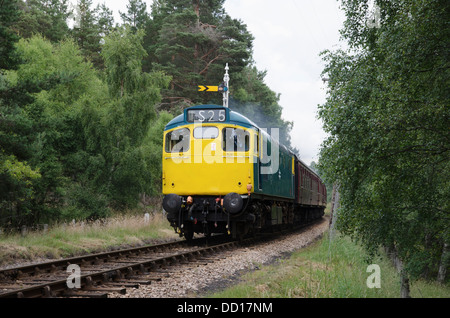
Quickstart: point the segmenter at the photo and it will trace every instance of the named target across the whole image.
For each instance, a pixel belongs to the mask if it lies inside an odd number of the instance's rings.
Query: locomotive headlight
[[[181,207],[181,197],[175,194],[169,194],[165,196],[163,200],[163,207],[166,212],[171,213],[175,213],[179,211]]]
[[[223,201],[223,205],[226,211],[232,214],[235,214],[241,211],[243,206],[243,200],[241,196],[239,194],[235,193],[229,193],[224,197]]]

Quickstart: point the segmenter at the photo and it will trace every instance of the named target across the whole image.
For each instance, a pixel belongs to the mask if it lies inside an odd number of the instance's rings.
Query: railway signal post
[[[201,92],[205,92],[203,91],[210,92],[222,92],[223,94],[223,106],[227,108],[228,108],[229,94],[229,82],[230,78],[228,73],[229,67],[228,68],[228,63],[226,63],[225,72],[224,78],[222,83],[218,86],[198,85],[198,91]]]

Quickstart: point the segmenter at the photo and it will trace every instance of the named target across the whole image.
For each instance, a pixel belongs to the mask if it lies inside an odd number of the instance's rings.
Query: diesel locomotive
[[[184,109],[183,113],[168,123],[165,127],[162,166],[163,207],[167,214],[168,220],[177,233],[189,240],[197,233],[208,235],[215,233],[227,233],[234,238],[241,238],[247,235],[302,224],[323,216],[326,203],[326,187],[320,178],[290,150],[278,142],[277,129],[272,129],[269,133],[244,116],[226,107],[215,105],[200,105]]]

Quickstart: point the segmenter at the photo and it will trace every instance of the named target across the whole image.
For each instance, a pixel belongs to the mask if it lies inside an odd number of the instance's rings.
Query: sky
[[[340,37],[339,31],[342,27],[345,16],[339,8],[339,0],[226,0],[224,6],[226,11],[231,17],[242,21],[254,37],[253,48],[253,58],[259,71],[267,70],[265,82],[274,92],[282,94],[279,103],[283,108],[282,118],[295,123],[291,132],[291,144],[299,150],[301,160],[309,165],[313,161],[317,162],[321,145],[326,136],[322,128],[322,122],[317,118],[318,106],[326,101],[326,84],[321,79],[324,63],[319,55],[322,50],[329,49],[335,50],[341,45],[339,41]],[[94,7],[99,3],[105,3],[114,13],[115,23],[122,22],[119,15],[119,11],[126,12],[126,0],[93,0]],[[148,13],[153,0],[147,0]],[[230,74],[230,86],[234,75]]]
[[[291,142],[299,151],[300,159],[309,165],[313,161],[317,162],[321,145],[326,136],[322,128],[322,122],[317,118],[318,106],[326,101],[326,85],[321,78],[321,74],[325,65],[319,54],[326,49],[337,49],[340,37],[339,31],[342,27],[345,16],[339,8],[339,1],[332,0],[226,0],[225,9],[231,17],[242,20],[255,38],[254,42],[253,55],[256,66],[259,70],[267,70],[265,81],[268,86],[274,91],[281,94],[279,103],[283,108],[282,116],[284,120],[293,121],[294,125],[291,133]]]

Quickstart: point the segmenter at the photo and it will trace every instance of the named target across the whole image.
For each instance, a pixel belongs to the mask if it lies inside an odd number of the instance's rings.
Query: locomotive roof
[[[173,129],[179,126],[188,125],[193,123],[186,120],[186,114],[188,110],[195,109],[224,109],[227,113],[227,120],[220,123],[236,124],[248,128],[259,128],[256,124],[246,117],[236,112],[222,106],[210,104],[205,105],[199,105],[191,107],[185,109],[183,113],[173,119],[166,125],[165,130]]]

